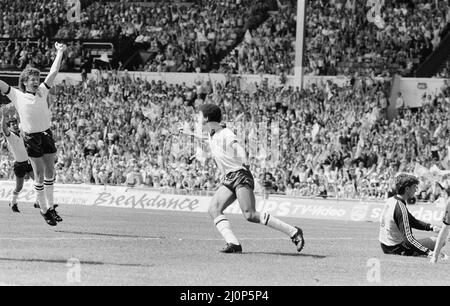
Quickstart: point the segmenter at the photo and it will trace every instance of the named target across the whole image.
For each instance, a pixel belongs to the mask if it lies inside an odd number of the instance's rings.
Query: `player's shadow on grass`
[[[127,238],[135,238],[140,239],[138,238],[145,239],[165,239],[165,237],[157,236],[142,236],[134,235],[118,234],[106,233],[88,232],[70,231],[58,230],[54,232],[60,233],[73,234],[77,235],[94,236],[108,237]]]
[[[299,253],[295,253],[275,252],[244,252],[241,254],[246,255],[244,254],[253,255],[271,255],[282,256],[301,257],[310,257],[316,259],[324,259],[328,256],[309,254]]]

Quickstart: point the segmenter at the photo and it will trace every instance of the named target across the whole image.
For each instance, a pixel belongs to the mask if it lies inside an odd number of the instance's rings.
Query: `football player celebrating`
[[[21,74],[19,78],[19,90],[12,87],[0,80],[0,92],[8,97],[16,109],[20,119],[21,127],[25,134],[24,138],[25,146],[33,168],[35,181],[35,189],[43,218],[51,226],[55,226],[63,219],[56,213],[54,202],[54,169],[56,153],[56,148],[51,129],[51,115],[47,99],[51,87],[59,71],[61,63],[64,53],[67,48],[64,44],[55,43],[55,47],[57,51],[55,60],[44,82],[40,84],[40,71],[34,68],[27,67]]]
[[[208,138],[180,130],[182,133],[208,141],[210,146],[211,152],[214,159],[223,176],[223,181],[210,202],[209,212],[214,221],[215,226],[223,237],[227,244],[221,253],[242,253],[242,248],[241,244],[234,234],[229,221],[224,215],[224,210],[237,200],[238,200],[241,210],[246,220],[253,223],[261,224],[282,232],[289,236],[295,245],[298,252],[301,252],[305,243],[302,230],[300,228],[292,226],[282,221],[267,213],[258,213],[255,208],[254,179],[249,167],[245,150],[239,143],[234,133],[229,129],[221,125],[222,119],[222,114],[221,110],[218,106],[211,104],[206,104],[201,106],[199,115],[202,118],[204,131],[208,134]]]

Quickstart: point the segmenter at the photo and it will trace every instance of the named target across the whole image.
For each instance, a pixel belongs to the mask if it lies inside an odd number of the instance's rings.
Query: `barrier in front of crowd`
[[[264,74],[258,75],[244,74],[246,75],[229,75],[217,73],[169,73],[151,72],[129,71],[119,71],[119,76],[128,76],[132,79],[136,80],[138,78],[142,80],[153,81],[162,81],[171,84],[184,84],[191,87],[209,81],[213,84],[220,83],[224,83],[231,80],[239,83],[242,89],[247,89],[252,87],[256,84],[260,85],[265,82],[266,85],[270,87],[283,85],[281,76]],[[304,76],[304,87],[308,87],[312,84],[316,84],[330,80],[342,87],[349,82],[350,78],[343,76]],[[55,83],[61,83],[64,79],[67,84],[75,84],[82,81],[81,74],[73,73],[59,73],[55,79]],[[92,79],[99,80],[108,78],[108,71],[94,70],[88,74],[88,79]],[[295,76],[286,76],[284,85],[293,87],[294,88],[300,86],[300,81]],[[377,78],[377,80],[383,80],[383,78]]]
[[[109,207],[135,209],[147,209],[186,212],[207,212],[211,196],[183,195],[164,192],[160,190],[139,188],[130,188],[122,186],[76,185],[55,184],[55,203],[67,205],[79,205],[101,207]],[[268,200],[257,196],[257,210],[266,211],[278,217],[288,217],[312,219],[378,222],[383,210],[383,202],[371,201],[327,199],[309,198],[297,198],[277,196],[271,196]],[[431,205],[415,205],[409,207],[411,213],[421,220],[432,223],[440,223],[444,214],[444,209]],[[0,181],[0,201],[5,202],[10,201],[16,183],[9,181]],[[19,204],[32,204],[35,198],[33,186],[29,180],[25,185],[19,197]],[[237,214],[241,213],[237,202],[227,209],[225,213]]]

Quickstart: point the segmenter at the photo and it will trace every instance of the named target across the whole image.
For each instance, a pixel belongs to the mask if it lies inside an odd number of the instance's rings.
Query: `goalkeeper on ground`
[[[413,198],[417,190],[417,186],[419,182],[417,178],[411,175],[405,174],[400,174],[396,179],[395,185],[396,191],[396,195],[387,200],[383,211],[380,224],[379,239],[383,252],[387,254],[409,256],[425,256],[432,257],[437,238],[435,237],[420,239],[415,239],[412,233],[412,228],[424,231],[432,231],[438,233],[442,228],[429,224],[416,219],[408,211],[406,203]]]

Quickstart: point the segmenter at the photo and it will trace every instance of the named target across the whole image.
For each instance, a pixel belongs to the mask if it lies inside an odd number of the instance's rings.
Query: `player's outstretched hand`
[[[67,50],[67,46],[64,44],[56,42],[55,45],[56,50],[58,51],[65,52]]]
[[[439,226],[433,226],[433,232],[436,233],[441,233],[439,232],[443,229]]]

